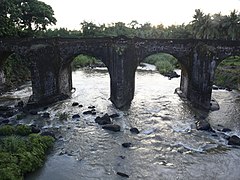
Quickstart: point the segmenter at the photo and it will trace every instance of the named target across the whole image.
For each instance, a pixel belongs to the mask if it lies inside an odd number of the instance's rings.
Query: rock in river
[[[198,130],[209,131],[213,131],[210,125],[207,120],[203,119],[199,119],[201,120],[196,121],[196,129]]]
[[[131,127],[130,132],[135,134],[139,134],[139,130],[136,128],[132,128]]]
[[[100,125],[112,124],[112,122],[108,114],[106,113],[104,116],[100,117],[98,117],[100,116],[96,117],[95,122],[99,124]]]
[[[235,145],[240,146],[240,138],[238,136],[234,135],[230,137],[229,137],[228,141],[228,145]]]
[[[115,124],[107,124],[103,126],[102,127],[102,128],[108,130],[116,132],[120,131],[120,126]]]

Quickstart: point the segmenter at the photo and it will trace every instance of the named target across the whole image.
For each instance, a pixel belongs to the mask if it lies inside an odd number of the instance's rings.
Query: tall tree
[[[31,34],[37,31],[45,30],[48,25],[56,24],[56,20],[54,16],[54,12],[52,8],[48,5],[43,2],[36,0],[1,0],[0,7],[0,18],[1,22],[0,27],[0,36],[16,35],[17,32],[19,32],[23,31]]]
[[[225,17],[226,19],[225,18],[225,23],[224,25],[227,29],[228,35],[231,39],[232,40],[236,40],[239,35],[240,31],[240,15],[236,13],[238,12],[235,10],[233,10],[230,14],[230,15]]]

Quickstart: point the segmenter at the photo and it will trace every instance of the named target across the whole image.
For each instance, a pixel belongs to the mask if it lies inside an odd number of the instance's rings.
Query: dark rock
[[[28,112],[32,115],[37,115],[38,113],[38,111],[36,110],[31,110]]]
[[[74,102],[73,101],[72,106],[78,106],[80,104],[78,102]]]
[[[42,136],[50,136],[54,138],[55,140],[56,138],[54,133],[49,131],[44,131],[46,132],[42,132],[41,135]]]
[[[8,111],[12,109],[11,107],[4,106],[0,106],[0,111]]]
[[[218,90],[220,88],[218,86],[214,85],[212,87],[213,90]]]
[[[116,118],[120,116],[120,115],[116,113],[109,116],[111,118]]]
[[[32,133],[39,133],[41,131],[40,128],[39,129],[36,125],[32,125],[31,128]]]
[[[121,155],[119,156],[121,159],[125,159],[126,157]]]
[[[132,146],[132,143],[128,142],[127,143],[123,143],[122,145],[124,148],[128,148]]]
[[[1,121],[0,119],[0,124],[8,124],[10,121],[7,119],[2,119]]]
[[[118,175],[122,177],[129,178],[129,175],[126,174],[121,172],[117,172],[117,176]]]
[[[103,129],[112,131],[116,132],[120,131],[120,126],[115,124],[107,124],[101,127],[103,128]]]
[[[46,112],[42,114],[42,117],[45,118],[50,118],[50,113]]]
[[[196,122],[196,129],[198,130],[209,131],[213,131],[210,125],[207,120],[202,119],[197,121]]]
[[[170,81],[172,78],[178,78],[181,76],[179,75],[174,71],[166,73],[163,75],[166,76],[169,78]]]
[[[24,102],[23,101],[19,101],[16,106],[16,107],[21,108],[23,108],[24,104]]]
[[[100,125],[112,124],[112,122],[108,114],[106,113],[104,116],[100,117],[98,117],[100,116],[96,117],[95,122],[99,124]]]
[[[228,128],[224,128],[223,127],[222,132],[228,132],[232,131],[232,130]]]
[[[232,89],[228,86],[226,86],[226,90],[228,91],[232,91]]]
[[[141,132],[136,128],[131,128],[130,131],[132,133],[139,134]]]
[[[240,138],[238,136],[234,135],[230,137],[229,137],[228,141],[228,145],[235,145],[240,146]]]
[[[47,110],[48,109],[47,105],[46,107],[43,107],[43,111]]]
[[[82,105],[77,106],[81,108],[84,106]]]
[[[96,108],[94,107],[96,106],[90,106],[87,108],[92,109]]]
[[[84,111],[83,114],[86,115],[91,114],[96,111],[94,110],[90,110],[88,111]]]
[[[8,111],[2,114],[2,117],[7,118],[11,117],[16,113],[12,110]]]
[[[94,109],[92,112],[92,115],[96,115],[96,111]]]
[[[80,115],[78,114],[76,114],[72,116],[73,119],[80,118]]]

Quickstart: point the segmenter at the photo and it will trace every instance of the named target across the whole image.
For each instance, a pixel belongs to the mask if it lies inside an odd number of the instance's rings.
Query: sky
[[[191,21],[196,9],[200,9],[206,14],[213,14],[221,12],[223,16],[224,15],[229,14],[234,9],[240,12],[240,0],[41,0],[52,7],[54,11],[57,22],[56,26],[53,26],[53,28],[58,28],[63,27],[69,29],[76,29],[76,30],[80,29],[80,23],[84,21],[92,22],[96,24],[110,24],[116,22],[123,22],[127,24],[136,19],[138,23],[142,24],[147,22],[153,25],[163,24],[164,26],[175,25],[179,25],[183,23],[187,24]]]

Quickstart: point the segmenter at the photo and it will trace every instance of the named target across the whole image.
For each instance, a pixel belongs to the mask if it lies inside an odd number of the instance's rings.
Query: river
[[[44,119],[39,115],[26,117],[21,123],[36,124],[47,130],[51,129],[56,132],[57,140],[53,149],[47,157],[45,165],[37,171],[27,176],[26,180],[106,180],[125,179],[116,173],[121,172],[129,175],[129,179],[136,180],[140,179],[144,180],[199,179],[208,180],[212,179],[233,180],[240,179],[240,148],[228,146],[221,128],[228,128],[232,130],[226,134],[240,136],[240,91],[229,92],[224,90],[213,91],[213,97],[219,102],[220,110],[203,114],[217,133],[196,130],[195,122],[197,117],[203,113],[193,109],[174,92],[180,84],[180,77],[169,80],[155,71],[136,71],[135,97],[129,110],[123,111],[117,110],[109,100],[110,92],[110,81],[108,73],[103,70],[81,70],[73,71],[73,85],[76,89],[71,98],[54,104],[46,109],[38,113],[50,112],[50,118]],[[121,132],[113,132],[103,129],[94,121],[97,116],[102,116],[106,113],[110,114],[119,113],[119,117],[113,119],[114,123],[121,126]],[[15,91],[7,93],[1,97],[2,102],[5,97],[25,99],[31,94],[30,83]],[[95,106],[97,115],[82,115],[84,111],[89,110],[87,106]],[[129,131],[132,126],[140,130],[140,134],[134,134]],[[66,112],[68,119],[59,121],[59,115]],[[129,142],[133,145],[128,148],[121,147],[124,142]],[[73,107],[72,102],[79,102],[83,107]],[[72,115],[77,114],[81,115],[79,119],[72,119]]]

